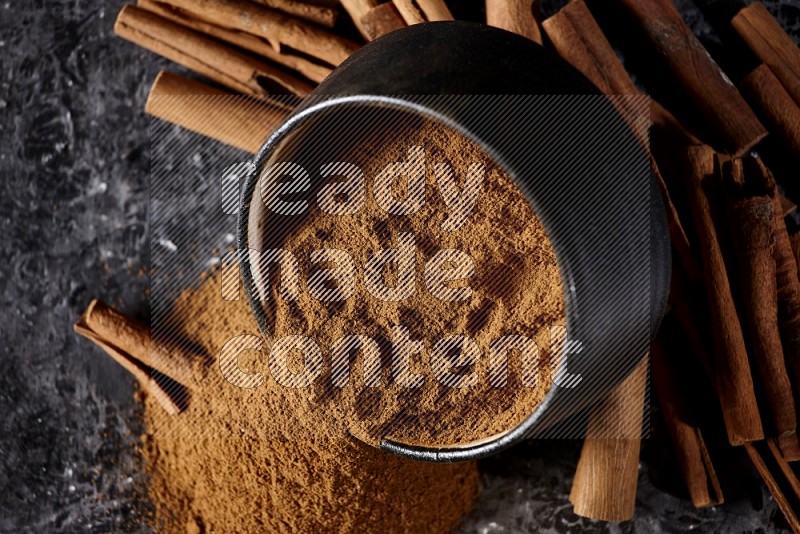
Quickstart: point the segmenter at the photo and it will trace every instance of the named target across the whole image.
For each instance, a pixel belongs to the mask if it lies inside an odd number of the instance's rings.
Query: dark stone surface
[[[162,62],[112,36],[112,23],[123,2],[38,1],[21,3],[7,1],[0,6],[1,122],[0,246],[2,295],[0,365],[0,531],[121,530],[138,524],[142,501],[134,498],[141,483],[140,461],[133,446],[138,439],[131,381],[116,364],[73,334],[70,327],[90,299],[99,296],[133,314],[146,315],[148,279],[143,274],[148,264],[148,193],[149,153],[148,120],[142,112],[149,84]]]
[[[0,3],[0,188],[0,288],[0,333],[0,531],[143,531],[147,510],[141,461],[135,450],[140,430],[130,377],[100,351],[72,333],[71,325],[92,298],[98,297],[145,320],[149,315],[147,271],[151,246],[164,237],[150,227],[150,122],[142,110],[151,81],[166,62],[112,36],[112,24],[123,1],[34,0]],[[669,455],[656,425],[653,439],[647,441],[636,521],[620,525],[596,524],[573,516],[566,498],[580,445],[573,442],[529,443],[483,463],[485,488],[477,510],[463,526],[466,532],[586,531],[633,532],[700,530],[745,531],[778,531],[786,526],[763,491],[741,494],[723,507],[696,512],[688,502],[657,488],[678,489]],[[785,2],[778,10],[789,29],[798,30],[798,3]],[[700,33],[706,28],[691,5],[680,2]],[[197,249],[197,265],[207,265],[213,253]],[[181,155],[191,161],[202,161],[202,150]],[[223,246],[228,238],[222,233],[208,240]]]

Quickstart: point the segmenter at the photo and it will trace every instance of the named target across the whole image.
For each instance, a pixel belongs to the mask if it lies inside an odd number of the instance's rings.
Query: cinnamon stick
[[[299,73],[310,80],[319,83],[331,73],[333,69],[325,64],[312,61],[305,57],[293,53],[285,47],[279,47],[280,51],[263,38],[240,31],[227,29],[217,25],[197,19],[185,12],[166,4],[153,0],[137,0],[137,6],[172,21],[204,34],[211,36],[249,51],[275,62]]]
[[[413,0],[392,0],[407,25],[411,25],[426,22],[425,16],[418,7]]]
[[[767,448],[777,464],[779,470],[785,478],[787,483],[794,498],[800,500],[800,481],[792,468],[789,464],[789,460],[785,456],[778,445],[776,443],[774,439],[767,439],[766,442]]]
[[[436,21],[445,21],[454,20],[454,19],[449,9],[443,0],[416,0],[417,4],[424,15],[427,21],[433,22]]]
[[[750,459],[794,533],[800,533],[800,520],[798,516],[798,512],[800,497],[800,483],[789,465],[779,460],[781,455],[774,443],[751,443],[745,444],[745,449]]]
[[[371,9],[364,14],[361,19],[361,25],[369,41],[373,40],[392,31],[406,27],[406,23],[395,5],[391,2],[386,2]]]
[[[682,145],[704,144],[694,133],[690,131],[668,110],[656,100],[650,97],[651,110],[651,124],[653,128],[657,128],[675,141]]]
[[[740,84],[743,93],[753,106],[762,119],[781,140],[794,156],[796,162],[800,162],[800,108],[775,75],[769,66],[762,64],[742,80]]]
[[[763,439],[764,434],[760,418],[742,330],[733,298],[712,211],[712,203],[718,196],[718,185],[715,181],[715,153],[709,146],[699,145],[687,148],[683,162],[687,183],[687,193],[703,260],[703,270],[710,314],[713,343],[712,375],[722,409],[729,441],[733,445],[740,445],[749,441]]]
[[[759,59],[769,67],[798,105],[800,105],[800,51],[792,38],[786,33],[778,22],[760,2],[756,1],[739,11],[733,18],[731,22],[733,27]]]
[[[777,441],[786,456],[795,459],[800,459],[800,445],[797,440],[796,427],[797,419],[791,385],[784,361],[782,344],[776,319],[778,315],[776,276],[776,266],[774,258],[775,238],[774,232],[775,216],[772,192],[763,178],[746,171],[743,160],[735,159],[721,165],[722,177],[728,196],[727,208],[730,234],[737,260],[737,268],[753,356],[762,381],[777,435]]]
[[[363,37],[368,40],[370,40],[370,36],[365,30],[362,23],[362,18],[372,9],[379,5],[378,0],[341,0],[342,5]]]
[[[276,47],[284,45],[326,62],[332,66],[337,66],[358,49],[358,45],[349,40],[306,22],[249,2],[245,0],[164,0],[165,3],[189,13],[195,18],[220,26],[253,34],[266,39]]]
[[[751,172],[760,176],[772,193],[772,201],[774,209],[773,232],[775,239],[773,254],[775,264],[777,301],[777,317],[785,364],[793,375],[796,395],[800,398],[800,282],[798,278],[798,269],[792,246],[781,211],[783,198],[778,192],[771,174],[761,160],[750,159]],[[796,454],[785,451],[785,455],[792,461],[799,459]]]
[[[800,232],[796,231],[789,236],[793,254],[795,259],[796,265],[798,265],[798,270],[800,273]]]
[[[559,55],[568,61],[597,86],[600,91],[608,95],[635,95],[639,92],[583,0],[574,0],[566,5],[558,12],[543,22],[542,26]],[[692,255],[687,237],[666,185],[654,160],[651,157],[651,168],[660,188],[664,200],[672,243],[686,270],[692,278],[699,276],[699,269]],[[634,122],[638,114],[636,110],[630,109],[634,104],[623,97],[614,101],[620,111],[627,120]],[[649,140],[643,131],[645,137],[640,140],[644,146],[649,146]],[[663,117],[669,113],[663,110]]]
[[[314,23],[331,29],[335,24],[338,15],[338,11],[331,7],[295,0],[250,0],[267,7]]]
[[[638,90],[583,0],[575,0],[565,5],[561,10],[543,22],[542,27],[559,55],[569,62],[588,78],[606,95],[632,95],[639,94]],[[658,127],[687,144],[699,144],[698,138],[686,130],[672,114],[651,98],[650,102],[651,112],[650,117],[652,125]],[[619,99],[615,102],[623,115],[636,116],[637,113],[625,109],[625,104],[631,105],[634,103],[626,99]]]
[[[695,408],[691,404],[686,390],[681,387],[681,370],[664,350],[661,343],[657,341],[651,348],[651,359],[653,383],[679,465],[693,504],[697,508],[721,504],[724,499],[718,478],[700,428],[691,418]]]
[[[663,177],[654,158],[651,155],[650,159],[651,171],[655,178],[663,199],[667,221],[672,247],[686,274],[691,280],[695,280],[699,279],[701,275],[699,266],[696,261],[686,233]]]
[[[300,96],[308,94],[312,89],[311,84],[274,67],[254,59],[206,36],[135,6],[128,5],[121,10],[114,26],[116,34],[230,88],[247,95],[263,98],[269,95],[269,91],[265,87],[270,84],[288,93]]]
[[[156,370],[179,382],[183,386],[191,385],[191,370],[198,361],[198,355],[191,354],[178,345],[168,348],[158,343],[154,342],[147,327],[134,319],[124,315],[98,300],[93,300],[79,320],[74,325],[75,332],[87,338],[102,348],[116,361],[133,375],[144,389],[150,393],[168,413],[175,415],[181,412],[183,407],[183,396],[177,388],[168,388],[155,378],[152,370]]]
[[[746,153],[765,136],[767,132],[737,90],[714,61],[682,18],[671,0],[618,0],[631,14],[646,34],[651,44],[666,61],[668,66],[719,139],[719,145],[724,151],[737,156]]]
[[[163,70],[158,76],[151,89],[145,108],[146,113],[178,125],[190,130],[251,153],[256,153],[273,130],[282,123],[288,113],[288,108],[278,104],[269,104],[239,95],[233,95],[190,79]]]
[[[566,4],[562,9],[542,23],[543,28],[558,54],[568,61],[595,84],[604,94],[633,95],[639,92],[583,0],[576,0]]]
[[[528,38],[542,45],[542,38],[538,23],[534,14],[538,9],[538,0],[486,0],[485,4],[487,24],[513,32]]]
[[[633,518],[637,484],[642,420],[643,415],[649,358],[645,356],[627,378],[614,389],[608,397],[591,411],[587,433],[571,489],[570,498],[576,514],[594,519],[609,521],[625,521]]]

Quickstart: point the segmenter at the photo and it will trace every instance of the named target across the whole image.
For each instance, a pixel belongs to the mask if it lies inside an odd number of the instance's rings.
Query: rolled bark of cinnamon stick
[[[591,411],[586,437],[576,471],[570,495],[575,514],[604,521],[625,521],[633,518],[637,485],[642,420],[649,358],[645,356],[627,378],[614,389],[608,397]]]
[[[407,26],[397,7],[391,2],[385,2],[369,10],[361,19],[361,25],[369,41],[373,40],[390,32]]]
[[[686,233],[663,177],[654,158],[650,157],[651,170],[655,178],[663,199],[666,213],[669,233],[672,247],[685,273],[691,280],[695,280],[699,279],[701,275],[700,268],[696,261]]]
[[[726,152],[737,156],[746,153],[768,133],[734,86],[704,48],[670,0],[617,0],[629,11],[648,37],[651,44],[666,61],[668,66],[695,104],[697,109],[714,130],[719,140],[719,146]]]
[[[265,85],[271,84],[282,89],[286,92],[299,96],[306,95],[313,89],[311,84],[272,66],[266,64],[235,50],[208,37],[136,6],[128,5],[121,10],[114,26],[116,34],[192,70],[241,93],[263,99],[269,95]]]
[[[416,0],[417,4],[422,12],[425,16],[426,20],[431,22],[438,21],[445,21],[454,20],[454,19],[449,9],[443,0]]]
[[[780,452],[771,440],[767,440],[766,443],[751,443],[745,444],[745,449],[753,465],[781,511],[793,532],[800,532],[800,518],[798,518],[798,511],[795,504],[800,497],[800,482],[792,469],[781,457]]]
[[[640,93],[583,0],[574,0],[565,5],[561,10],[543,22],[542,27],[559,55],[569,62],[588,78],[606,95],[634,95]],[[651,98],[650,103],[651,111],[650,116],[651,124],[660,128],[687,144],[699,144],[698,138],[686,130],[672,114]],[[635,117],[638,113],[625,108],[634,102],[624,98],[613,101],[624,115]],[[643,144],[647,145],[647,140],[642,139]]]
[[[610,95],[633,95],[639,92],[583,0],[576,0],[566,4],[562,9],[542,23],[542,27],[558,53],[586,76],[604,93]]]
[[[800,245],[798,233],[791,237],[788,234],[783,214],[777,211],[778,207],[782,207],[781,197],[774,187],[773,200],[776,209],[775,224],[776,243],[774,256],[776,264],[776,274],[778,295],[779,317],[793,322],[796,316],[800,316],[800,283],[798,279],[800,270],[795,252],[796,248],[800,249],[796,244]]]
[[[694,409],[681,386],[681,372],[664,350],[661,343],[657,341],[651,348],[651,359],[653,383],[679,465],[693,504],[696,508],[700,508],[721,504],[724,500],[721,487],[699,426],[691,421],[690,415]]]
[[[264,57],[299,73],[310,80],[319,83],[331,73],[333,69],[329,66],[320,63],[316,63],[304,57],[293,54],[285,50],[278,50],[266,40],[257,36],[236,30],[232,30],[194,18],[185,12],[164,3],[152,0],[137,0],[137,6],[179,24],[229,43]]]
[[[716,382],[709,343],[709,339],[703,335],[711,328],[705,329],[702,321],[710,315],[706,311],[706,304],[697,298],[697,287],[687,277],[686,273],[677,265],[673,265],[669,299],[672,314],[674,315],[690,349],[701,365],[711,384]]]
[[[792,38],[786,33],[778,22],[760,2],[756,1],[741,10],[731,21],[733,27],[759,59],[769,67],[780,81],[796,103],[800,106],[800,51]]]
[[[538,0],[486,0],[485,4],[487,25],[501,28],[523,36],[542,45],[541,32],[535,14],[538,9]]]
[[[180,383],[181,386],[190,386],[192,382],[192,368],[201,361],[201,355],[194,354],[177,344],[167,347],[156,342],[152,338],[148,327],[140,322],[117,311],[98,300],[94,300],[74,326],[75,332],[87,338],[102,348],[116,361],[133,375],[144,389],[150,393],[168,413],[175,415],[182,411],[184,398],[178,390],[169,390],[153,376],[153,369]]]
[[[365,39],[370,40],[369,34],[365,30],[362,24],[362,19],[368,12],[379,4],[378,0],[341,0],[342,5],[361,34]]]
[[[249,33],[265,38],[275,46],[284,45],[324,61],[332,66],[337,66],[359,48],[356,43],[308,23],[244,0],[164,0],[165,3],[185,11],[200,20],[224,27]]]
[[[425,16],[415,4],[413,0],[393,0],[394,4],[397,8],[407,25],[411,25],[426,22]]]
[[[763,439],[764,435],[760,417],[742,329],[734,302],[712,212],[712,203],[719,192],[715,174],[715,153],[709,146],[690,146],[686,151],[683,162],[687,184],[687,194],[698,238],[703,261],[703,270],[710,314],[713,343],[713,378],[722,409],[729,441],[733,445],[739,445],[751,441]]]
[[[774,134],[778,135],[786,146],[792,153],[796,161],[800,163],[800,108],[775,75],[769,66],[762,64],[742,80],[740,84],[742,91],[767,126],[769,126]]]
[[[633,82],[583,0],[574,0],[566,5],[558,12],[543,22],[542,26],[559,55],[568,61],[597,86],[600,91],[608,95],[638,95],[639,91]],[[664,199],[672,243],[686,270],[693,279],[699,276],[699,269],[692,255],[687,237],[666,185],[654,160],[651,157],[651,168],[656,178]],[[635,122],[638,114],[632,107],[635,103],[623,98],[613,100],[621,113],[631,122]],[[635,132],[641,135],[640,140],[644,146],[648,146],[649,140],[646,132],[634,128]]]
[[[794,498],[796,503],[800,500],[800,480],[794,470],[789,464],[789,460],[784,456],[774,439],[766,439],[766,445],[772,457],[776,462],[778,469],[785,478],[789,489]]]
[[[314,23],[324,27],[331,28],[335,25],[338,13],[334,8],[296,0],[249,0],[264,6]]]
[[[737,260],[737,268],[753,356],[763,384],[779,446],[787,457],[800,459],[800,445],[797,440],[796,430],[797,418],[791,385],[785,363],[777,321],[778,314],[776,272],[774,256],[775,240],[774,232],[775,216],[772,194],[765,182],[752,175],[752,171],[746,174],[743,160],[735,159],[722,165],[722,175],[728,198],[727,208],[730,234]]]
[[[778,192],[771,174],[761,160],[750,159],[750,173],[759,174],[772,193],[772,200],[774,211],[773,231],[775,238],[773,257],[775,262],[777,297],[777,317],[785,364],[794,379],[796,397],[800,399],[800,282],[798,278],[798,270],[792,246],[781,210],[782,208],[781,196]],[[791,461],[800,459],[789,451],[784,451],[784,455]]]
[[[288,114],[289,109],[281,104],[269,104],[239,95],[233,95],[190,79],[168,72],[162,71],[152,86],[145,108],[146,113],[250,153],[256,153],[272,131],[280,125]]]
[[[168,346],[153,339],[149,327],[137,320],[120,312],[98,300],[93,300],[77,324],[82,328],[86,328],[144,364],[170,377],[186,386],[190,386],[192,379],[192,368],[203,360],[201,356],[177,344]]]

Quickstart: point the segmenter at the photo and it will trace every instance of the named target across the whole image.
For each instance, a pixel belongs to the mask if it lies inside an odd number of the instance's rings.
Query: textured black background
[[[146,319],[148,315],[149,214],[150,122],[142,111],[149,86],[165,61],[113,36],[111,28],[122,1],[90,2],[86,0],[27,0],[0,4],[0,281],[1,290],[0,325],[0,531],[93,531],[148,530],[143,521],[147,511],[141,462],[135,451],[140,431],[131,379],[110,359],[71,332],[71,326],[91,298],[100,297],[124,311]],[[464,524],[464,531],[523,532],[535,529],[609,531],[682,531],[690,527],[725,531],[779,530],[786,527],[763,491],[744,492],[724,507],[696,512],[687,502],[662,491],[678,489],[667,448],[658,445],[664,438],[656,424],[653,438],[646,443],[636,521],[618,526],[597,524],[573,516],[566,498],[580,445],[572,442],[529,443],[484,463],[485,488],[477,510]],[[800,7],[797,2],[767,2],[788,29],[796,34]],[[693,6],[681,0],[680,5],[697,32],[712,45],[715,41]]]

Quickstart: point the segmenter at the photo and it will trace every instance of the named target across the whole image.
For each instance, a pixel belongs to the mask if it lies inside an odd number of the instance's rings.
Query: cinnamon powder
[[[260,388],[244,389],[233,386],[222,377],[218,367],[198,363],[193,371],[192,396],[186,410],[176,417],[168,416],[151,396],[144,396],[144,418],[147,430],[143,450],[150,478],[149,493],[154,509],[156,529],[167,532],[450,532],[472,507],[477,495],[478,475],[475,463],[431,464],[409,461],[380,451],[351,438],[345,440],[326,431],[319,414],[298,412],[294,408],[306,400],[303,390],[284,388],[269,380]],[[213,275],[198,290],[188,291],[176,302],[172,326],[210,354],[218,354],[221,348],[232,336],[259,332],[245,300],[226,302],[220,296],[220,275]]]
[[[515,428],[533,412],[551,386],[554,355],[549,351],[551,327],[564,324],[563,291],[555,253],[542,225],[520,188],[476,143],[436,122],[411,123],[390,137],[360,146],[353,158],[367,176],[365,206],[355,215],[330,215],[314,205],[305,220],[288,234],[282,248],[296,256],[303,281],[308,281],[320,265],[309,262],[311,252],[320,249],[339,249],[352,255],[358,276],[353,295],[344,301],[326,302],[314,298],[305,290],[295,299],[284,297],[276,276],[271,278],[269,299],[274,303],[274,339],[300,335],[313,339],[324,357],[324,372],[313,383],[301,410],[326,412],[326,424],[377,446],[387,436],[402,442],[432,446],[443,446],[480,440]],[[375,298],[364,285],[364,267],[372,253],[396,246],[401,232],[414,237],[417,263],[421,266],[442,249],[455,249],[467,254],[474,262],[474,275],[463,282],[472,289],[469,299],[455,302],[440,300],[428,290],[418,267],[414,294],[398,303]],[[388,165],[407,160],[411,146],[425,148],[425,204],[413,215],[390,215],[375,199],[373,179]],[[485,170],[483,185],[476,204],[456,231],[442,225],[450,215],[436,178],[435,164],[449,163],[458,187],[463,188],[471,164],[482,163]],[[470,365],[454,366],[454,373],[473,373],[477,381],[468,387],[447,386],[430,363],[432,348],[439,339],[457,335],[469,337],[480,349],[480,355]],[[379,344],[381,363],[379,384],[365,380],[365,372],[376,367],[365,360],[364,350],[354,347],[349,353],[348,383],[342,388],[341,375],[333,372],[331,348],[338,339],[352,335],[365,336]],[[539,350],[532,368],[519,349],[506,352],[508,364],[505,386],[490,384],[490,346],[496,339],[514,334],[534,340]],[[423,387],[408,387],[395,379],[391,366],[393,328],[406,328],[411,339],[425,343],[425,350],[410,357],[410,370],[424,377]],[[401,198],[408,193],[409,183],[400,178],[392,191]],[[397,273],[388,268],[384,275],[387,286],[397,282]],[[523,360],[536,383],[523,381]],[[253,364],[262,370],[267,368],[264,359]],[[292,356],[302,364],[304,356],[298,351]]]
[[[359,282],[352,297],[343,303],[317,301],[304,292],[295,300],[281,298],[277,283],[269,287],[275,308],[274,338],[236,354],[239,370],[261,378],[245,389],[227,382],[220,367],[198,364],[193,371],[192,397],[187,410],[176,417],[167,417],[151,397],[144,396],[145,420],[148,430],[144,453],[151,478],[150,489],[157,525],[169,531],[416,532],[448,532],[472,506],[477,495],[478,477],[475,463],[426,464],[395,457],[360,441],[376,445],[385,437],[433,446],[472,441],[512,429],[530,415],[549,389],[552,378],[549,329],[564,322],[562,287],[555,255],[543,227],[519,188],[478,146],[463,137],[430,122],[398,133],[396,138],[364,150],[372,156],[361,162],[366,176],[373,176],[389,163],[404,159],[410,145],[425,147],[427,175],[436,162],[448,162],[462,182],[470,164],[480,160],[487,169],[483,190],[465,225],[453,232],[441,229],[448,212],[433,183],[426,183],[426,205],[411,217],[388,217],[369,195],[364,209],[352,216],[331,216],[317,209],[285,239],[284,248],[297,256],[303,281],[312,275],[307,256],[314,250],[335,248],[349,252],[360,269],[373,251],[393,246],[400,231],[414,234],[419,263],[445,248],[462,250],[474,260],[475,271],[468,281],[471,297],[460,302],[444,302],[434,297],[420,280],[412,297],[399,302],[377,301]],[[246,300],[224,301],[220,274],[215,273],[199,290],[187,291],[175,305],[174,328],[215,358],[238,335],[261,336]],[[357,333],[380,341],[381,360],[387,360],[392,327],[407,327],[410,338],[424,343],[425,349],[410,359],[411,370],[425,378],[423,387],[407,388],[394,381],[390,365],[381,368],[379,386],[366,384],[364,355],[357,350],[350,354],[348,384],[335,383],[329,349],[336,339]],[[315,340],[324,356],[323,372],[306,388],[283,387],[269,375],[268,354],[276,339],[299,334]],[[481,356],[469,366],[454,366],[454,373],[474,372],[479,380],[468,388],[451,388],[438,381],[429,361],[432,344],[443,336],[466,335],[480,347]],[[541,348],[534,369],[537,379],[533,386],[524,385],[520,351],[510,351],[505,386],[495,388],[489,381],[489,348],[494,339],[513,334],[531,338]],[[288,366],[293,372],[304,367],[303,354],[294,354]],[[393,272],[384,272],[386,283],[392,283]]]

